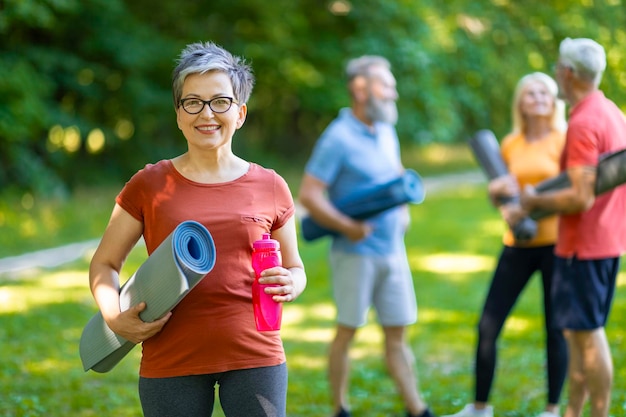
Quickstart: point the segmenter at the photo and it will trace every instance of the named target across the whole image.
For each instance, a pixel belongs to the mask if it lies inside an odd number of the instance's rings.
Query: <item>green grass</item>
[[[70,198],[65,197],[46,198],[28,193],[6,192],[0,193],[0,257],[12,256],[66,244],[99,238],[104,230],[114,203],[114,198],[124,184],[122,183],[106,187],[91,188],[84,186],[76,190]],[[452,171],[459,171],[476,168],[476,164],[467,148],[464,144],[446,145],[433,144],[428,146],[414,147],[404,147],[403,156],[405,165],[416,170],[423,176],[435,175]],[[258,161],[262,165],[273,167],[287,179],[294,194],[298,190],[304,165],[293,161],[279,161],[267,156]]]
[[[114,198],[122,185],[96,189],[82,188],[75,191],[71,199],[66,197],[46,198],[27,193],[6,193],[0,196],[0,257],[12,256],[37,250],[50,248],[63,244],[67,244],[99,238],[103,232],[114,204]]]
[[[136,349],[108,374],[83,373],[78,353],[78,343],[83,326],[96,311],[87,283],[88,256],[73,263],[51,270],[32,271],[20,277],[0,276],[0,417],[24,417],[28,416],[73,417],[102,416],[128,417],[141,415],[136,386],[140,348]],[[423,204],[411,207],[412,224],[406,239],[419,305],[419,322],[410,328],[409,341],[416,358],[421,391],[436,412],[440,415],[455,412],[472,398],[472,365],[476,335],[475,327],[500,245],[500,236],[503,226],[496,212],[488,206],[483,186],[429,194]],[[321,240],[313,243],[301,242],[301,252],[306,265],[309,285],[299,300],[285,307],[282,333],[289,367],[288,415],[292,417],[317,417],[330,415],[328,387],[326,380],[326,351],[333,334],[334,308],[331,299],[326,256],[329,241]],[[543,408],[545,393],[545,363],[539,281],[534,278],[518,303],[501,337],[498,368],[491,399],[499,416],[518,417],[537,414]],[[364,417],[401,416],[403,408],[383,365],[381,331],[372,321],[358,333],[351,354],[353,360],[351,395],[355,415]],[[68,232],[61,226],[46,245],[98,237],[105,226],[114,192],[104,191],[100,203],[84,201],[79,196],[68,205],[48,209],[61,218],[57,224],[68,222],[80,230]],[[626,298],[622,288],[626,283],[626,272],[622,272],[611,319],[607,329],[614,353],[615,377],[611,416],[626,416],[626,360],[620,352],[626,332],[621,324],[626,308]],[[122,274],[127,278],[145,259],[145,250],[139,246],[129,258]],[[34,231],[53,230],[40,224],[40,218],[33,216]],[[87,210],[96,210],[98,214],[84,215]],[[43,204],[38,210],[43,213],[48,210]],[[22,238],[4,241],[14,244]],[[219,408],[214,415],[224,417]]]

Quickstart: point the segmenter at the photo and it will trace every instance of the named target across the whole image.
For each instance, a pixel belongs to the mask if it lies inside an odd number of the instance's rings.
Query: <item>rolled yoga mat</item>
[[[488,179],[491,180],[508,174],[509,172],[502,158],[500,148],[495,136],[490,130],[484,129],[477,132],[473,137],[469,139],[468,143],[476,158]],[[533,238],[537,232],[537,225],[535,221],[529,217],[525,217],[511,228],[516,240],[528,240]],[[499,199],[500,204],[515,203],[519,203],[519,196],[515,196],[510,198],[503,198]]]
[[[151,322],[161,317],[174,308],[194,286],[200,282],[214,267],[216,255],[214,242],[208,230],[200,223],[193,221],[186,221],[179,224],[175,229],[157,248],[120,289],[120,310],[124,311],[142,301],[146,302],[146,309],[140,313],[140,318],[146,322]],[[84,371],[108,372],[124,358],[133,348],[135,344],[115,334],[106,324],[99,311],[87,324],[82,333],[79,349]]]
[[[362,190],[334,203],[339,211],[357,220],[364,220],[391,208],[407,203],[420,204],[425,199],[425,190],[420,176],[414,170],[408,169],[401,176],[389,182],[373,187]],[[301,223],[301,228],[304,239],[310,241],[329,235],[339,234],[316,223],[311,217],[304,217]]]
[[[597,167],[596,174],[595,195],[600,195],[617,187],[626,183],[626,149],[623,149],[600,156]],[[537,184],[535,188],[536,192],[540,193],[554,191],[570,187],[571,183],[567,174],[564,172],[557,176]],[[542,210],[535,210],[530,213],[530,217],[534,219],[539,219],[554,214],[554,212]]]

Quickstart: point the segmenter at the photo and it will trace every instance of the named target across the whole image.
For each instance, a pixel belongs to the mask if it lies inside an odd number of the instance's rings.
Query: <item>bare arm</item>
[[[282,228],[272,231],[272,237],[280,243],[282,259],[282,267],[269,268],[261,273],[260,284],[279,284],[279,286],[273,287],[266,287],[266,292],[274,295],[273,299],[277,302],[289,302],[293,301],[304,291],[307,281],[303,262],[298,251],[295,219],[294,215]]]
[[[558,190],[552,192],[536,193],[533,187],[528,186],[522,191],[521,198],[521,202],[522,206],[526,212],[531,212],[534,210],[544,210],[561,213],[576,213],[585,211],[591,208],[595,201],[596,168],[589,166],[581,166],[568,169],[567,172],[571,185],[569,188]]]
[[[144,323],[138,314],[145,309],[145,303],[140,303],[123,312],[120,311],[119,294],[120,283],[119,274],[126,258],[141,236],[143,229],[143,224],[135,219],[126,211],[116,204],[114,208],[108,225],[90,264],[89,275],[90,289],[106,323],[117,334],[134,343],[142,342],[160,331],[169,318],[169,313],[161,319],[151,323]]]
[[[336,231],[355,241],[361,240],[371,233],[371,228],[366,222],[358,221],[340,212],[328,199],[326,195],[327,184],[308,174],[305,174],[302,181],[299,196],[299,200],[308,211],[312,218],[321,225],[325,227]]]

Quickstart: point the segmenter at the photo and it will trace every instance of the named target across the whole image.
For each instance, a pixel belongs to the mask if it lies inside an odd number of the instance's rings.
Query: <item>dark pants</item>
[[[212,415],[215,399],[215,386],[219,384],[219,400],[226,417],[286,417],[287,368],[286,363],[276,366],[230,371],[217,374],[195,375],[167,378],[139,378],[139,393],[143,411],[145,417],[208,417]]]
[[[548,388],[548,403],[558,403],[567,372],[567,349],[563,334],[555,325],[553,310],[551,300],[551,290],[555,257],[553,253],[554,245],[525,248],[504,247],[500,256],[483,309],[478,328],[478,343],[476,352],[475,375],[475,401],[487,403],[494,378],[497,354],[497,341],[506,320],[521,293],[535,271],[540,271],[543,284],[543,299],[545,320]]]

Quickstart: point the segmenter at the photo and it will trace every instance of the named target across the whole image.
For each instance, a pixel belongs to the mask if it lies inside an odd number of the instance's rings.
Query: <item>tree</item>
[[[620,105],[620,94],[626,82],[619,69],[623,67],[626,33],[621,26],[624,16],[619,0],[594,5],[590,0],[513,2],[504,0],[463,1],[363,0],[311,0],[163,2],[157,6],[149,0],[6,0],[0,16],[0,187],[14,186],[42,192],[110,180],[122,181],[146,163],[183,152],[186,146],[174,120],[170,75],[179,51],[188,43],[210,40],[249,60],[258,79],[249,104],[248,121],[235,138],[235,150],[244,157],[259,160],[279,158],[302,164],[318,136],[341,107],[349,104],[343,73],[347,59],[363,54],[382,54],[391,61],[400,93],[398,130],[402,142],[418,145],[432,142],[460,142],[481,128],[491,128],[500,138],[510,127],[510,100],[516,81],[532,70],[550,73],[559,43],[564,37],[593,37],[606,47],[609,65],[601,88]]]

